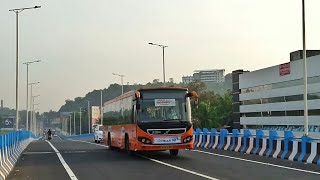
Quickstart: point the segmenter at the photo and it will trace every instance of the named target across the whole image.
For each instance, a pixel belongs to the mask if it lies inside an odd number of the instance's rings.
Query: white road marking
[[[56,152],[25,152],[22,154],[51,154]]]
[[[215,178],[199,173],[197,173],[197,172],[186,169],[173,165],[160,161],[155,159],[140,155],[137,156],[139,156],[152,161],[166,166],[176,169],[192,174],[198,176],[202,177],[206,179],[214,180],[218,180],[219,179]]]
[[[48,141],[46,140],[52,148],[54,150],[63,166],[67,172],[71,180],[78,180],[77,178],[71,169],[65,161],[58,150]]]
[[[77,140],[67,139],[71,141],[82,142],[94,145],[105,147],[109,148],[109,146],[101,144],[89,142],[87,141]]]
[[[173,165],[166,163],[155,159],[149,158],[141,155],[137,155],[143,158],[147,159],[160,164],[165,165],[169,167],[171,167],[182,171],[187,172],[194,175],[202,177],[207,179],[214,180],[220,180],[216,178],[215,178],[199,173],[189,170]],[[68,139],[71,141],[76,141],[90,144],[99,146],[108,147],[108,146],[101,144],[92,143],[87,141],[78,140],[74,140]]]
[[[274,164],[261,162],[252,160],[244,159],[230,156],[218,154],[204,151],[196,150],[190,150],[190,151],[202,153],[216,156],[232,159],[248,162],[253,163],[269,166],[276,167],[280,168],[285,169],[296,171],[308,173],[320,175],[320,172],[311,171],[307,170],[300,169],[288,167]]]
[[[58,134],[57,136],[57,138],[58,136],[61,141],[62,139]]]
[[[73,153],[87,153],[91,151],[65,151],[61,153],[64,153],[62,154]]]

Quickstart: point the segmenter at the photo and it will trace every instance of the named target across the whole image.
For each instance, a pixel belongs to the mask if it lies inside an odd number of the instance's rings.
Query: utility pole
[[[100,121],[102,122],[100,122],[102,126],[103,124],[103,90],[101,90],[100,104]]]
[[[81,112],[82,108],[80,106],[80,136],[81,134]]]
[[[19,13],[25,10],[32,9],[42,8],[40,7],[42,6],[36,6],[32,7],[28,7],[24,8],[14,9],[8,10],[16,13],[16,90],[15,88],[16,94],[16,125],[15,129],[18,130],[19,130]]]
[[[75,119],[76,114],[77,113],[73,112],[73,119],[74,123],[73,121],[74,127],[74,135],[76,135],[76,119],[75,121],[76,117]]]
[[[165,80],[166,82],[165,78],[166,80],[165,75],[165,48],[169,47],[168,46],[159,44],[156,44],[151,42],[147,44],[151,45],[158,46],[162,48],[162,58],[163,72],[163,86],[166,87],[166,83]]]

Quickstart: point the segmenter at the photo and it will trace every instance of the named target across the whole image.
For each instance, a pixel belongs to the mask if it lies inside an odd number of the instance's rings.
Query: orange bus
[[[136,91],[131,91],[105,103],[103,109],[103,123],[105,128],[104,133],[104,143],[108,145],[110,149],[115,147],[126,150],[128,154],[137,151],[156,151],[169,150],[172,156],[177,156],[179,149],[191,149],[194,147],[193,142],[193,129],[191,119],[191,98],[195,99],[194,104],[196,104],[198,96],[196,92],[188,92],[188,89],[175,87],[164,87],[160,88],[152,88],[140,89]]]

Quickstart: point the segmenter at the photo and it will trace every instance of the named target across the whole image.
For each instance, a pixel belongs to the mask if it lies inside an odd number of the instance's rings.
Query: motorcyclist
[[[50,128],[47,133],[49,141],[52,137],[52,132]]]

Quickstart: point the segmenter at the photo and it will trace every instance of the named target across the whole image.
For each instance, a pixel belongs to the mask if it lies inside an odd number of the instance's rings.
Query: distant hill
[[[93,106],[100,106],[100,96],[101,90],[93,90],[87,94],[83,97],[76,97],[72,100],[70,99],[66,100],[64,105],[62,105],[58,112],[68,112],[79,111],[79,107],[86,108],[87,106],[87,101],[90,101],[90,105]],[[231,90],[232,86],[231,78],[231,74],[227,74],[225,78],[225,82],[223,83],[204,83],[207,85],[207,89],[216,93],[223,95],[227,90]],[[103,89],[103,102],[105,102],[114,98],[120,95],[121,95],[121,85],[117,84],[112,84],[107,88]],[[162,87],[163,83],[159,82],[159,80],[155,79],[152,83],[148,83],[144,85],[140,84],[128,85],[124,85],[124,93],[132,90],[136,90],[142,88],[158,87]],[[171,82],[167,82],[166,84],[167,86],[182,87],[186,87],[189,85],[180,83],[179,84]]]
[[[5,115],[6,116],[11,115],[15,115],[15,113],[16,113],[14,109],[10,109],[6,107],[2,108],[0,108],[0,116],[4,116]]]
[[[80,107],[85,108],[87,107],[87,101],[90,101],[90,105],[93,106],[100,106],[100,96],[101,90],[93,90],[87,94],[83,97],[77,97],[73,99],[75,100],[69,100],[71,99],[66,100],[64,105],[62,105],[58,112],[69,112],[78,111]],[[114,98],[121,95],[121,85],[117,84],[112,84],[107,88],[103,89],[103,102],[105,102]],[[124,93],[132,90],[136,90],[145,87],[143,88],[158,87],[162,87],[163,85],[162,83],[158,82],[154,82],[152,83],[148,83],[144,85],[139,84],[129,85],[124,85]],[[173,82],[169,82],[165,85],[169,86],[173,86],[178,87],[176,86],[183,87],[187,85],[172,83]]]

